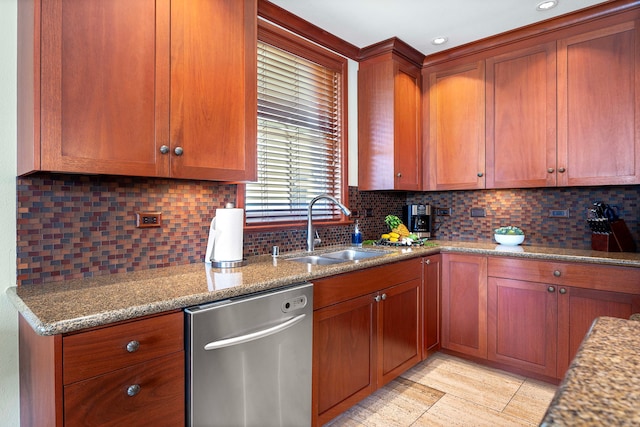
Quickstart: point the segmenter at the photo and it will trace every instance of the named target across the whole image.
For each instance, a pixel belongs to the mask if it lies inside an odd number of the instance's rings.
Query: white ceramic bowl
[[[494,237],[497,243],[504,245],[508,245],[515,246],[521,244],[524,240],[525,236],[523,235],[517,235],[494,234]]]

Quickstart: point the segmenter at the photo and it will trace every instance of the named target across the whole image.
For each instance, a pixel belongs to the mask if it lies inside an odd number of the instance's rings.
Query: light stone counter
[[[541,424],[543,426],[640,426],[640,322],[636,321],[606,317],[601,317],[596,320],[590,332],[586,337],[562,382]]]
[[[441,241],[432,241],[428,247],[399,248],[381,247],[368,247],[364,250],[385,251],[382,256],[359,261],[330,265],[310,265],[292,262],[285,259],[295,254],[283,254],[275,259],[270,256],[251,257],[245,266],[232,269],[213,269],[202,263],[60,282],[38,285],[12,287],[7,290],[8,297],[37,333],[43,335],[54,335],[190,306],[284,286],[315,279],[411,258],[444,252],[453,252],[561,261],[605,264],[640,268],[640,253],[613,253],[532,246],[506,247],[492,243]],[[319,248],[316,253],[343,248],[343,247]]]

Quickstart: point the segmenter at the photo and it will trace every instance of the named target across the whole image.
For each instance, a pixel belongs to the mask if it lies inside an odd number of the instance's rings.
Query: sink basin
[[[369,258],[378,257],[389,253],[385,251],[364,251],[352,249],[346,249],[333,252],[323,253],[320,255],[309,255],[291,258],[285,258],[289,261],[304,263],[315,265],[328,265],[342,263],[350,261],[358,262],[357,261]]]
[[[315,265],[327,265],[340,263],[348,261],[345,259],[331,258],[322,256],[308,255],[310,256],[305,256],[292,258],[288,258],[287,260],[297,262],[310,264]]]
[[[340,260],[355,261],[385,255],[387,252],[362,251],[350,249],[333,252],[322,254],[323,257],[339,259]]]

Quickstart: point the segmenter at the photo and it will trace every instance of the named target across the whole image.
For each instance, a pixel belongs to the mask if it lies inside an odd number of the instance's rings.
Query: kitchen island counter
[[[507,247],[490,242],[485,243],[434,240],[424,247],[373,247],[365,250],[386,251],[381,256],[352,262],[329,265],[310,265],[286,260],[292,256],[305,254],[284,254],[277,258],[266,256],[249,257],[245,266],[232,269],[212,268],[204,263],[200,263],[57,282],[8,288],[7,293],[13,304],[37,333],[41,335],[55,335],[125,320],[275,288],[407,259],[444,252],[471,253],[481,255],[514,257],[632,267],[640,268],[640,253],[617,253],[523,245],[515,247]],[[319,248],[317,254],[343,247]]]
[[[558,425],[567,426],[607,426],[640,425],[640,351],[640,322],[629,320],[606,317],[597,318],[581,346],[547,411],[541,425],[546,426]]]

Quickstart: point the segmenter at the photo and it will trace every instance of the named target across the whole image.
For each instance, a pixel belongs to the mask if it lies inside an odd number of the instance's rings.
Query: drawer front
[[[184,351],[176,353],[73,384],[64,387],[64,414],[66,427],[79,426],[148,426],[183,426],[185,417],[185,392]]]
[[[333,304],[381,290],[390,286],[403,283],[421,277],[421,257],[395,263],[329,277],[321,279],[314,280],[314,310]]]
[[[115,325],[63,337],[63,381],[65,385],[168,354],[184,350],[184,341],[183,312],[173,313]]]
[[[584,288],[620,292],[635,294],[640,294],[640,269],[636,268],[574,263],[568,263],[549,261],[531,260],[503,257],[489,257],[488,264],[488,276],[497,277],[559,285],[572,286]]]

